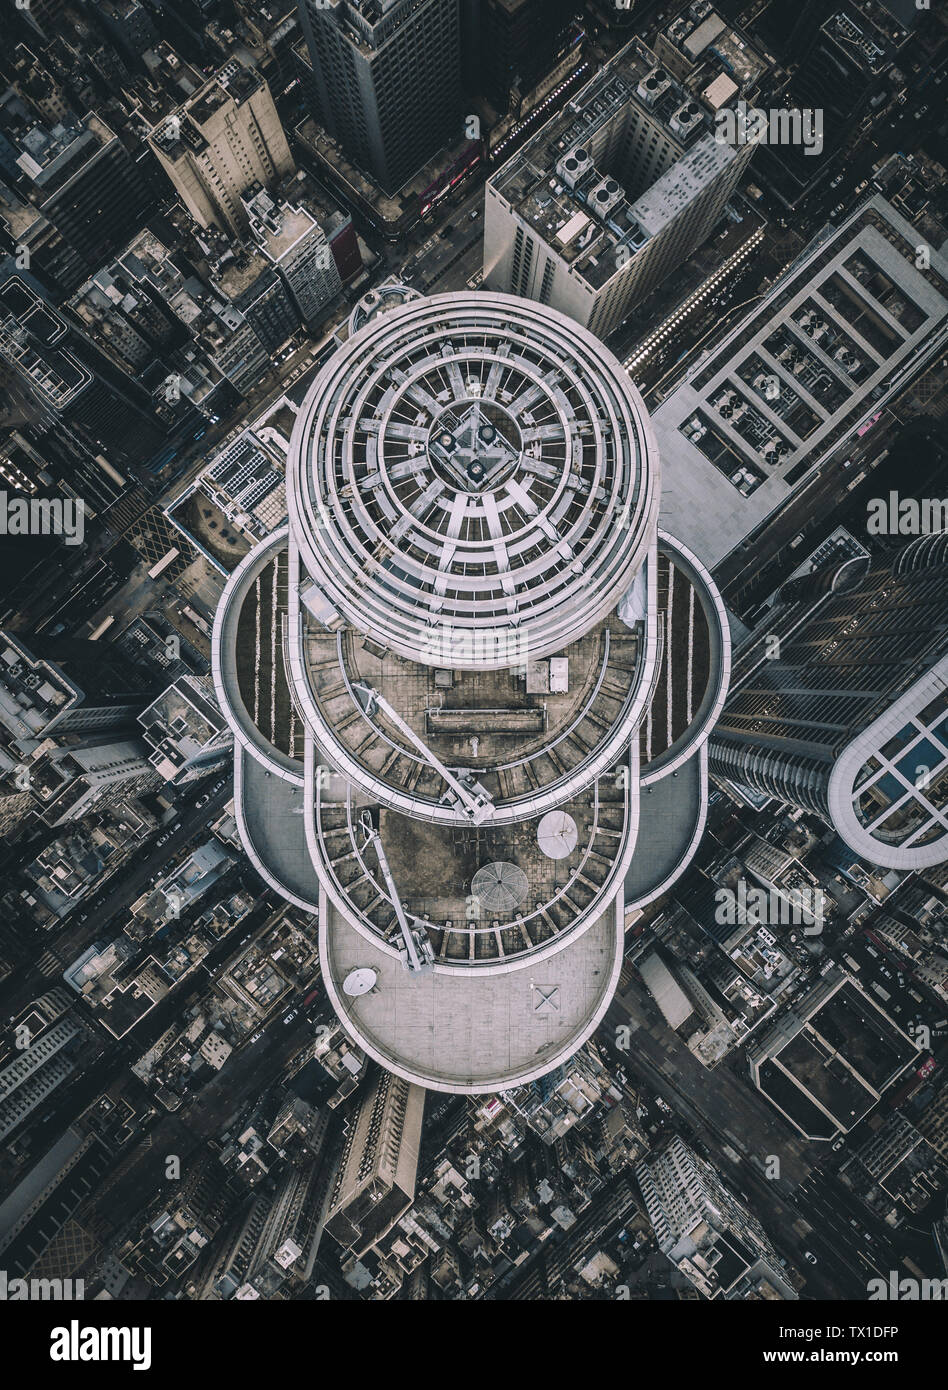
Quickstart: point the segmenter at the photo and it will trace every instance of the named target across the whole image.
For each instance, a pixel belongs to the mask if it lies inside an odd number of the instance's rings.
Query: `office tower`
[[[799,143],[781,141],[767,144],[758,161],[757,173],[789,208],[794,208],[810,193],[828,159],[841,153],[863,120],[885,107],[905,80],[900,65],[906,60],[899,50],[909,39],[909,24],[902,25],[886,12],[884,6],[869,7],[845,2],[835,7],[805,7],[798,24],[790,38],[790,49],[782,49],[785,59],[797,57],[782,104],[821,112],[823,139],[822,158],[810,158]]]
[[[300,316],[283,280],[273,269],[265,268],[254,275],[262,259],[255,256],[247,274],[235,277],[232,272],[220,276],[217,283],[228,292],[233,310],[243,317],[258,339],[267,363],[282,349],[300,326]],[[238,288],[242,280],[251,279],[246,288]]]
[[[41,1032],[30,1041],[27,1047],[15,1051],[0,1069],[0,1140],[5,1139],[77,1069],[79,1044],[87,1038],[86,1029],[69,1014],[64,1014],[48,1026],[41,1023]]]
[[[3,373],[9,423],[21,429],[48,473],[65,482],[68,495],[82,497],[92,511],[104,510],[127,484],[115,466],[147,461],[166,439],[168,433],[149,392],[103,353],[56,308],[48,292],[29,272],[17,270],[12,258],[0,263],[0,369]]]
[[[300,18],[313,70],[314,117],[339,144],[352,161],[371,175],[384,191],[393,194],[443,148],[461,136],[461,98],[459,0],[305,0],[300,0]]]
[[[742,613],[741,594],[726,591],[760,557],[753,544],[757,535],[813,481],[818,471],[847,468],[887,403],[943,353],[948,329],[948,260],[932,247],[929,268],[919,268],[916,256],[921,234],[884,198],[876,194],[832,233],[816,238],[769,290],[688,373],[653,412],[663,467],[663,504],[670,529],[712,569],[733,607]],[[801,507],[796,512],[802,524],[811,518]],[[756,235],[745,247],[750,255],[759,241]]]
[[[318,917],[321,974],[334,1009],[354,1045],[406,1082],[454,1092],[490,1093],[531,1082],[564,1064],[590,1036],[607,1009],[622,965],[624,911],[661,893],[693,856],[703,822],[706,738],[726,690],[729,655],[726,616],[712,582],[698,562],[658,526],[658,461],[644,407],[621,364],[587,331],[554,310],[514,297],[482,292],[425,297],[370,293],[353,310],[349,333],[300,407],[285,466],[289,526],[266,534],[229,576],[214,624],[212,668],[218,702],[235,735],[235,816],[252,863],[277,892]]]
[[[31,789],[38,814],[47,825],[58,826],[88,815],[103,796],[114,796],[120,788],[122,795],[137,794],[150,784],[157,784],[158,780],[141,743],[130,740],[107,741],[93,738],[83,741],[83,745],[50,749],[27,763]]]
[[[263,253],[272,264],[289,293],[303,323],[308,327],[318,325],[328,306],[342,289],[342,278],[325,232],[305,208],[275,202],[264,189],[245,200],[252,235]]]
[[[18,17],[28,24],[45,43],[51,43],[62,32],[67,20],[66,9],[66,0],[36,0],[18,12]]]
[[[188,100],[153,128],[148,142],[190,214],[203,227],[215,226],[237,238],[247,230],[248,214],[240,196],[254,184],[269,186],[294,170],[294,163],[268,86],[255,72],[233,59]]]
[[[786,583],[771,614],[735,657],[731,691],[710,745],[712,771],[753,790],[818,814],[836,829],[849,848],[875,865],[920,870],[948,857],[948,533],[919,537],[891,559],[850,558]]]
[[[660,1249],[707,1299],[796,1298],[778,1255],[762,1226],[725,1185],[719,1173],[676,1136],[670,1140],[662,1152],[636,1165],[636,1176]]]
[[[50,128],[33,122],[15,140],[21,154],[16,163],[23,174],[17,186],[24,191],[27,206],[11,230],[28,244],[34,222],[44,220],[53,225],[74,253],[79,266],[88,274],[110,253],[127,241],[140,227],[155,205],[155,194],[142,169],[99,115],[89,114],[80,119],[71,115]]]
[[[274,1297],[288,1281],[303,1283],[312,1275],[322,1233],[327,1190],[331,1177],[331,1167],[317,1158],[287,1167],[275,1181],[252,1195],[216,1248],[213,1259],[200,1280],[198,1298],[220,1300],[251,1300]],[[317,1115],[311,1136],[313,1147],[319,1151],[326,1139],[327,1116]]]
[[[0,630],[0,726],[13,747],[26,751],[52,732],[59,734],[107,729],[130,723],[146,701],[149,687],[145,679],[116,651],[98,643],[45,640],[34,648],[24,638]]]
[[[894,1082],[921,1059],[918,1045],[885,1011],[884,1005],[841,970],[833,968],[775,1021],[748,1041],[746,1052],[752,1082],[796,1130],[810,1140],[828,1141],[855,1128]]]
[[[867,111],[872,98],[878,94],[888,95],[886,77],[892,65],[895,48],[885,30],[887,17],[881,9],[879,15],[880,25],[867,15],[864,8],[844,3],[823,19],[818,28],[801,26],[794,34],[799,50],[799,60],[791,82],[792,95],[801,106],[825,108],[824,129],[831,132],[832,145],[838,144]],[[903,41],[908,36],[901,26],[890,21],[888,27],[900,33]]]
[[[599,336],[607,336],[642,299],[701,244],[720,217],[755,148],[753,141],[735,148],[714,136],[710,112],[660,66],[650,68],[631,44],[592,78],[563,112],[551,120],[487,181],[485,211],[484,284],[489,288],[522,295],[565,312]]]
[[[138,0],[102,0],[97,10],[101,22],[124,55],[133,60],[140,59],[144,52],[158,44],[158,34],[148,9]]]
[[[326,1232],[358,1257],[369,1251],[413,1203],[425,1098],[424,1089],[379,1069],[371,1081],[350,1124],[339,1167],[330,1194],[325,1223]]]
[[[164,781],[182,786],[203,776],[231,757],[232,736],[213,700],[212,692],[204,687],[204,681],[191,676],[181,676],[137,716],[145,741],[151,749],[150,760]]]
[[[0,1206],[0,1252],[3,1267],[10,1277],[22,1277],[43,1259],[45,1251],[114,1165],[114,1157],[98,1137],[91,1134],[83,1136],[76,1128],[69,1128],[46,1152],[30,1165]]]
[[[570,44],[579,35],[572,22],[578,8],[572,0],[486,0],[479,8],[477,36],[480,65],[477,79],[487,97],[501,114],[507,111],[511,101],[530,92],[565,55]]]

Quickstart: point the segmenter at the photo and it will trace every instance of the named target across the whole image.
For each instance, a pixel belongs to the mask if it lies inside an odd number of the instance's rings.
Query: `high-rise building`
[[[573,0],[510,0],[485,0],[474,7],[478,10],[475,27],[479,64],[475,79],[490,101],[501,114],[505,113],[516,94],[524,95],[530,92],[565,55],[571,43],[579,38],[578,28],[572,22],[578,8]]]
[[[755,148],[753,141],[735,147],[715,136],[710,111],[659,66],[650,67],[631,44],[596,74],[564,111],[550,121],[489,179],[486,189],[484,260],[484,284],[489,288],[518,294],[555,307],[604,337],[708,236],[736,187]]]
[[[312,66],[311,93],[315,103],[314,118],[336,139],[351,160],[372,176],[384,191],[393,194],[443,148],[461,135],[461,84],[459,0],[300,0],[300,17]]]
[[[342,288],[343,281],[325,231],[305,208],[275,202],[265,190],[259,190],[246,200],[251,233],[263,253],[272,264],[289,293],[302,321],[307,327],[317,325],[328,307]]]
[[[69,1014],[65,1013],[49,1026],[41,1021],[39,1035],[31,1034],[28,1046],[15,1052],[0,1070],[0,1139],[4,1139],[25,1120],[76,1070],[78,1060],[75,1054],[87,1036],[86,1029]]]
[[[236,237],[247,231],[248,215],[241,196],[253,185],[271,186],[294,169],[293,159],[268,86],[258,74],[234,59],[175,111],[156,125],[149,135],[149,143],[191,216],[203,227],[214,225]]]
[[[756,792],[813,812],[832,824],[849,847],[871,863],[889,868],[922,869],[948,857],[948,533],[917,537],[893,559],[873,562],[866,556],[845,559],[786,584],[768,618],[736,655],[730,694],[710,744],[712,771]]]
[[[137,717],[146,742],[151,748],[150,761],[164,780],[175,785],[184,785],[205,775],[230,757],[232,746],[232,736],[203,681],[191,676],[182,676],[172,684]]]
[[[781,1264],[780,1258],[760,1223],[728,1189],[718,1172],[677,1137],[672,1138],[660,1154],[637,1163],[636,1176],[660,1249],[707,1299],[793,1299],[797,1296]]]
[[[106,795],[114,796],[119,789],[125,795],[137,793],[158,780],[142,744],[136,741],[92,738],[75,747],[49,749],[26,764],[38,813],[47,825],[58,826],[89,814],[99,800]]]
[[[252,1300],[273,1297],[287,1281],[305,1281],[312,1273],[323,1228],[323,1216],[331,1169],[318,1159],[287,1167],[271,1187],[253,1193],[220,1244],[200,1286],[200,1298]],[[325,1140],[326,1114],[317,1116],[311,1140],[318,1150]]]
[[[727,618],[708,574],[658,523],[658,464],[644,407],[621,364],[587,331],[554,310],[511,296],[480,292],[422,297],[388,286],[359,302],[347,334],[300,408],[285,463],[289,526],[267,532],[229,575],[215,621],[211,663],[219,705],[235,733],[235,818],[251,861],[277,892],[318,917],[321,973],[334,1009],[355,1046],[408,1083],[462,1093],[494,1093],[547,1076],[574,1056],[606,1012],[621,970],[624,911],[651,899],[680,874],[698,846],[707,784],[704,746],[728,683]]]
[[[73,279],[96,268],[104,257],[128,240],[139,228],[155,204],[155,194],[143,170],[100,116],[91,113],[80,119],[71,115],[50,127],[34,121],[15,138],[20,153],[16,163],[22,174],[17,186],[24,191],[25,202],[10,228],[18,240],[30,244],[35,222],[47,221],[58,231],[76,257]]]
[[[42,1260],[47,1249],[77,1210],[99,1186],[107,1173],[114,1168],[114,1155],[96,1135],[82,1133],[71,1126],[43,1156],[32,1162],[0,1206],[0,1248],[4,1268],[11,1276],[22,1277]]]
[[[145,51],[157,45],[158,34],[148,9],[138,0],[102,0],[98,12],[102,23],[124,55],[132,59],[139,59]]]
[[[69,495],[84,498],[90,508],[103,511],[127,484],[115,466],[148,460],[167,439],[167,428],[148,390],[128,374],[119,363],[105,356],[78,328],[56,309],[45,287],[29,272],[17,270],[12,257],[0,263],[0,365],[7,402],[8,423],[20,426],[50,475],[67,483]]]
[[[3,741],[25,752],[47,735],[101,730],[129,724],[145,704],[149,684],[119,653],[89,642],[44,642],[45,656],[32,649],[23,638],[0,630],[0,725]]]
[[[380,1069],[370,1082],[350,1125],[339,1167],[330,1194],[325,1226],[328,1233],[358,1257],[366,1253],[413,1203],[425,1098],[424,1089]]]
[[[670,530],[699,555],[725,589],[759,534],[813,482],[819,470],[846,468],[862,436],[874,427],[887,403],[943,353],[948,333],[948,260],[932,244],[929,265],[919,265],[920,233],[885,198],[874,194],[836,230],[819,235],[708,353],[701,356],[652,413],[663,466],[663,504]],[[760,241],[756,233],[746,247],[749,255]],[[736,595],[727,594],[733,608],[743,611]]]
[[[838,5],[802,5],[788,46],[780,46],[787,67],[796,58],[783,104],[821,111],[823,139],[822,158],[814,159],[797,143],[769,142],[761,154],[757,172],[789,207],[796,206],[811,189],[826,161],[839,153],[864,118],[884,109],[904,83],[903,56],[899,50],[909,41],[911,25],[887,12],[885,5],[869,7],[845,0]]]

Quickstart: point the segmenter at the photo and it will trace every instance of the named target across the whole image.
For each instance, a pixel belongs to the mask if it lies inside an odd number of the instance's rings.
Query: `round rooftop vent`
[[[473,894],[483,911],[508,914],[521,904],[526,896],[529,885],[528,877],[519,866],[509,861],[496,861],[483,866],[475,873],[471,884]]]
[[[573,852],[578,842],[578,830],[574,819],[564,811],[556,809],[543,816],[538,825],[537,834],[538,845],[542,853],[548,858],[555,860],[565,859]]]

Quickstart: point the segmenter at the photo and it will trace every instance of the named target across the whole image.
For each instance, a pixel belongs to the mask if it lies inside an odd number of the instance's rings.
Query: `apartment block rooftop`
[[[711,119],[714,103],[701,103],[638,41],[629,44],[592,78],[558,116],[554,116],[490,181],[490,186],[586,283],[598,289],[689,203],[735,155],[729,144],[713,139]],[[652,138],[651,147],[644,142],[646,128]],[[660,150],[652,154],[656,135]]]
[[[200,153],[209,145],[204,129],[216,113],[232,101],[240,106],[261,87],[263,79],[253,70],[235,59],[228,63],[195,94],[155,126],[150,137],[169,160],[176,161],[188,150]]]
[[[40,195],[44,197],[55,192],[67,182],[83,164],[115,137],[109,127],[96,114],[89,114],[80,119],[58,123],[50,127],[37,123],[24,133],[18,142],[20,153],[16,163],[32,182]]]
[[[208,692],[195,678],[183,677],[171,685],[138,716],[146,741],[153,750],[150,760],[166,780],[172,780],[187,763],[199,757],[203,750],[218,741],[227,727]]]
[[[47,661],[37,658],[12,634],[0,632],[0,723],[14,742],[37,740],[82,699],[82,692],[76,684],[67,678],[60,668]]]

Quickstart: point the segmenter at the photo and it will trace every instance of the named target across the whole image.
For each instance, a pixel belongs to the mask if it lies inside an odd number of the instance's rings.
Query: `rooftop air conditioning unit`
[[[644,77],[637,86],[637,95],[649,106],[653,106],[664,92],[670,88],[670,80],[666,71],[659,66]]]
[[[584,146],[579,145],[559,160],[556,166],[556,172],[570,190],[587,174],[592,167],[592,160],[588,151]]]
[[[624,197],[624,191],[621,185],[613,178],[606,178],[592,188],[587,195],[587,204],[592,210],[601,215],[605,215]]]
[[[692,100],[683,104],[673,115],[670,122],[671,129],[679,134],[686,134],[693,130],[702,122],[702,111],[698,104]]]

